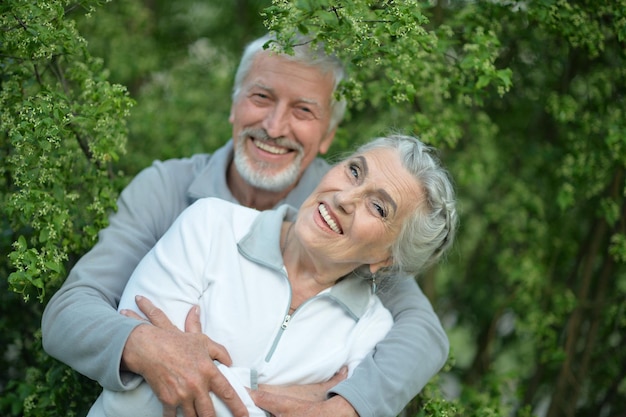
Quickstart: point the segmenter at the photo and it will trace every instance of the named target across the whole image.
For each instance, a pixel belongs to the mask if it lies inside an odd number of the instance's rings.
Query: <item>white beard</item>
[[[244,180],[253,187],[264,190],[274,192],[279,192],[284,190],[295,184],[299,178],[303,155],[301,148],[296,150],[297,155],[294,161],[286,168],[279,172],[272,172],[272,164],[261,162],[252,162],[246,153],[245,147],[248,135],[253,132],[247,130],[243,130],[240,135],[234,149],[234,161],[236,169]],[[259,137],[265,135],[252,134],[252,136]]]

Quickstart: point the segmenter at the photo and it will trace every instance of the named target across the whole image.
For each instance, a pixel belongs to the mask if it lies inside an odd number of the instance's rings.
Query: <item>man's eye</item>
[[[312,120],[316,118],[316,116],[312,109],[308,107],[296,107],[294,111],[294,113],[299,119],[304,120]]]

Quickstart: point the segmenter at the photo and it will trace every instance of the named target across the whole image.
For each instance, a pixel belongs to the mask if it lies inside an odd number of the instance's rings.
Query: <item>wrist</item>
[[[120,370],[133,372],[141,375],[141,363],[146,354],[145,350],[141,347],[143,341],[150,337],[151,332],[156,328],[148,323],[142,323],[134,328],[129,335],[124,346],[120,363]]]
[[[326,405],[332,410],[332,414],[327,414],[340,417],[360,417],[356,411],[351,404],[343,397],[339,395],[335,395],[325,401]]]

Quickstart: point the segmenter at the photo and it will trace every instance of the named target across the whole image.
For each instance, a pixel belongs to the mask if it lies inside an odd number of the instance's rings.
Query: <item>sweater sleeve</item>
[[[394,324],[383,340],[378,343],[373,351],[364,358],[351,377],[334,387],[329,393],[340,395],[350,403],[361,417],[392,417],[397,415],[408,403],[444,365],[448,355],[449,347],[447,336],[429,301],[413,279],[403,279],[379,295],[385,305],[394,316]]]
[[[121,356],[127,339],[138,322],[117,313],[116,309],[126,283],[137,264],[163,234],[186,206],[185,192],[193,176],[193,163],[189,160],[177,160],[163,163],[157,162],[137,175],[121,194],[118,203],[118,211],[111,216],[109,226],[101,231],[96,245],[76,263],[62,287],[52,298],[46,307],[42,319],[43,347],[49,354],[90,378],[98,381],[103,387],[114,390],[130,389],[122,380],[120,373]]]

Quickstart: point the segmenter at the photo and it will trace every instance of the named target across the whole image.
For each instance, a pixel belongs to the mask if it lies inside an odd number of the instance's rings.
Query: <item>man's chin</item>
[[[290,160],[288,165],[281,169],[272,169],[277,164],[264,161],[258,161],[252,162],[251,158],[236,153],[234,160],[236,169],[244,181],[253,187],[257,189],[269,192],[279,192],[284,191],[294,186],[300,178],[300,165],[298,161]]]
[[[297,178],[295,179],[292,178],[286,179],[279,177],[266,175],[266,176],[257,177],[253,178],[244,178],[247,183],[260,190],[268,192],[272,192],[277,193],[282,192],[294,186],[297,182]]]

